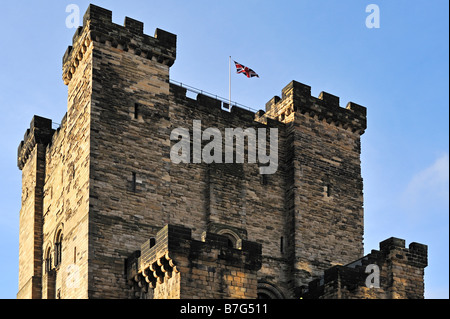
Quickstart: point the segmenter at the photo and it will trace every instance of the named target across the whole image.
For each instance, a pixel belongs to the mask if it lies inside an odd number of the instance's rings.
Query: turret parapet
[[[112,11],[105,9],[91,4],[84,15],[83,20],[83,25],[76,30],[72,42],[72,46],[69,46],[64,55],[63,60],[63,78],[66,85],[70,83],[72,76],[90,45],[95,42],[109,45],[113,47],[127,52],[131,52],[146,59],[153,60],[171,67],[176,59],[176,35],[160,29],[156,29],[154,36],[150,36],[143,33],[145,25],[141,22],[125,16],[124,27],[112,22]]]
[[[380,250],[385,256],[392,255],[392,258],[399,258],[409,264],[413,266],[425,268],[428,264],[428,246],[420,243],[412,242],[406,249],[405,244],[405,240],[393,237],[385,240],[380,243]]]
[[[40,117],[35,115],[32,120],[30,124],[30,128],[26,132],[23,139],[20,143],[18,149],[18,166],[21,171],[25,165],[28,158],[31,152],[36,144],[42,144],[45,146],[51,143],[52,137],[55,130],[52,129],[52,120],[46,118]]]
[[[325,120],[327,123],[342,127],[345,129],[349,129],[362,135],[366,128],[366,108],[350,101],[345,108],[340,107],[339,97],[326,92],[321,92],[318,98],[311,96],[311,87],[296,81],[291,81],[287,86],[282,89],[282,94],[281,98],[276,96],[266,103],[266,111],[267,117],[278,118],[283,121],[291,111],[286,111],[286,107],[294,112],[299,112],[302,114],[306,114],[312,117],[316,117],[320,120]]]
[[[252,289],[252,296],[256,299],[257,277],[256,272],[262,267],[262,247],[259,243],[242,240],[240,249],[230,247],[226,236],[204,231],[201,242],[191,238],[191,229],[181,226],[169,224],[162,228],[154,237],[143,244],[140,251],[136,251],[126,259],[126,271],[128,282],[147,294],[151,289],[156,298],[167,297],[168,290],[160,287],[170,285],[170,281],[184,281],[178,288],[179,298],[183,297],[183,291],[192,289],[191,283],[197,288],[196,294],[200,294],[206,298],[233,297],[243,293],[241,288]],[[240,277],[245,278],[249,284],[239,284],[231,277],[223,274],[239,273]],[[230,286],[239,285],[234,294],[234,288],[229,288],[225,292],[221,287],[227,279],[231,278]],[[195,284],[203,278],[203,287]],[[208,281],[209,285],[204,285],[204,281]],[[184,275],[178,279],[180,273]]]
[[[380,242],[380,250],[372,250],[371,253],[349,264],[343,266],[338,265],[325,270],[323,276],[314,280],[309,283],[308,287],[303,287],[302,298],[335,298],[340,295],[343,298],[423,298],[423,285],[417,280],[416,276],[423,276],[424,269],[427,265],[427,246],[419,243],[411,243],[408,250],[405,246],[405,240],[393,237]],[[370,279],[375,276],[378,276],[376,284]]]

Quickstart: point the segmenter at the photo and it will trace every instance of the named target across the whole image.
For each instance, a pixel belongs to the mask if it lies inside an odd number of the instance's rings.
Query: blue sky
[[[113,11],[113,21],[122,25],[125,15],[144,22],[144,32],[152,36],[157,27],[178,35],[177,59],[171,70],[171,78],[223,97],[228,97],[228,57],[254,69],[261,77],[249,79],[232,73],[232,100],[256,109],[263,109],[266,102],[292,80],[311,85],[314,97],[323,91],[339,96],[343,107],[350,101],[366,106],[368,110],[368,128],[362,138],[362,173],[364,180],[365,218],[365,252],[378,248],[379,242],[391,236],[429,245],[429,265],[425,270],[425,297],[430,298],[449,298],[449,89],[449,30],[448,1],[322,0],[270,1],[243,0],[215,1],[97,1],[93,3]],[[0,175],[0,298],[15,298],[18,288],[18,240],[21,187],[21,173],[16,164],[17,148],[34,114],[60,122],[66,111],[67,88],[62,81],[62,57],[75,31],[66,27],[66,5],[78,4],[82,17],[90,1],[11,1],[2,3],[0,26],[2,42],[0,52],[0,135]],[[380,8],[380,28],[366,28],[366,7],[374,3]]]

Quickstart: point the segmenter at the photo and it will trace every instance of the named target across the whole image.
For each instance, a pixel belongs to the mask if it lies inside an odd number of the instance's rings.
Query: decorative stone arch
[[[227,237],[228,239],[228,246],[233,248],[237,248],[240,249],[241,247],[241,240],[242,240],[238,234],[232,230],[231,229],[223,228],[217,232],[218,235],[222,235]]]
[[[284,295],[282,293],[276,286],[268,282],[264,281],[259,281],[257,287],[257,291],[258,299],[285,299]]]
[[[242,241],[243,240],[247,240],[247,232],[245,229],[234,227],[224,224],[215,223],[211,223],[209,227],[209,232],[228,237],[229,242],[228,243],[230,247],[234,248],[241,249]]]
[[[59,233],[63,234],[64,230],[64,223],[60,222],[56,228],[56,229],[53,235],[53,239],[51,244],[57,243],[56,242],[56,241],[58,238]]]

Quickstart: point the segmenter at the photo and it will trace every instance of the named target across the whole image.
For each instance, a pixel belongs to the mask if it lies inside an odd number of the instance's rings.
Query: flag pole
[[[231,56],[229,56],[229,111],[231,111]]]

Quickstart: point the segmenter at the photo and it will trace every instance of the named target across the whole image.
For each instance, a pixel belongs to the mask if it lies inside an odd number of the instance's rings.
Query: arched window
[[[52,248],[48,247],[45,256],[45,272],[48,273],[50,272],[52,268],[52,264],[51,249]]]
[[[59,230],[56,237],[54,251],[54,261],[55,267],[58,267],[60,265],[62,258],[62,245],[63,237],[62,230]]]

